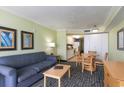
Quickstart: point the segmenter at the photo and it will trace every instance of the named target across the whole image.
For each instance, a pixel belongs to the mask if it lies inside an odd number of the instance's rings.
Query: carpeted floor
[[[103,84],[103,76],[104,78],[103,73],[103,67],[99,66],[98,68],[97,66],[97,70],[95,73],[94,71],[92,75],[89,73],[91,72],[85,71],[83,73],[81,72],[81,68],[82,67],[78,66],[76,68],[75,63],[71,62],[73,63],[69,62],[64,62],[61,64],[67,64],[71,65],[71,78],[69,79],[67,74],[65,74],[63,78],[61,80],[61,87],[101,87],[105,86]],[[58,85],[58,80],[51,78],[47,78],[47,87],[57,87]],[[32,86],[33,87],[43,87],[43,83],[44,83],[43,79],[39,81]]]

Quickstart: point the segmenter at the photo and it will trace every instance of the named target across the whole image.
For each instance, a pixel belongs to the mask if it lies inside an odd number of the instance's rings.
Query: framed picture
[[[9,28],[0,26],[0,51],[7,50],[16,50],[16,29]]]
[[[34,47],[34,34],[30,32],[22,31],[21,32],[21,48],[24,49],[33,49]]]
[[[119,30],[117,34],[117,49],[120,50],[124,50],[124,28],[120,30]]]

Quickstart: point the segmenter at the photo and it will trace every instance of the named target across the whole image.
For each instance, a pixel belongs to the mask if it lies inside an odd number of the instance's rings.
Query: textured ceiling
[[[104,23],[111,9],[111,6],[29,6],[31,7],[23,6],[18,6],[10,7],[5,6],[7,7],[0,7],[0,8],[10,12],[12,13],[23,17],[34,21],[39,23],[47,27],[54,29],[67,29],[65,30],[72,29],[90,29],[94,26],[92,25],[98,25],[96,26],[101,27]]]
[[[121,23],[124,19],[124,7],[121,7],[121,8],[112,21],[108,26],[106,29],[107,32],[111,31],[112,27],[113,29],[117,24]]]

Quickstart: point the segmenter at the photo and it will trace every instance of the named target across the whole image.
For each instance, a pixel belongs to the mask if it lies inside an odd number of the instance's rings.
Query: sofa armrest
[[[57,60],[56,56],[52,55],[47,55],[47,60],[54,62],[57,62]]]
[[[4,83],[5,87],[15,87],[16,85],[16,77],[17,77],[16,73],[16,69],[6,66],[0,65],[0,74],[2,74],[3,75],[5,80],[5,85]]]

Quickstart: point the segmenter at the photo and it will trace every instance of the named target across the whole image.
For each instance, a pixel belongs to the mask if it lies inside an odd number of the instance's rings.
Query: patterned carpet
[[[67,74],[65,74],[63,78],[61,80],[61,87],[101,87],[105,86],[103,84],[103,67],[100,67],[102,66],[97,67],[97,71],[95,73],[94,71],[92,75],[89,73],[91,72],[85,71],[82,73],[81,71],[81,67],[79,66],[76,67],[75,63],[71,62],[73,63],[69,62],[64,62],[61,64],[67,64],[71,65],[71,78],[69,79]],[[58,85],[58,80],[51,78],[47,78],[47,87],[57,87]],[[43,87],[43,81],[44,83],[43,79],[33,85],[32,87]]]

